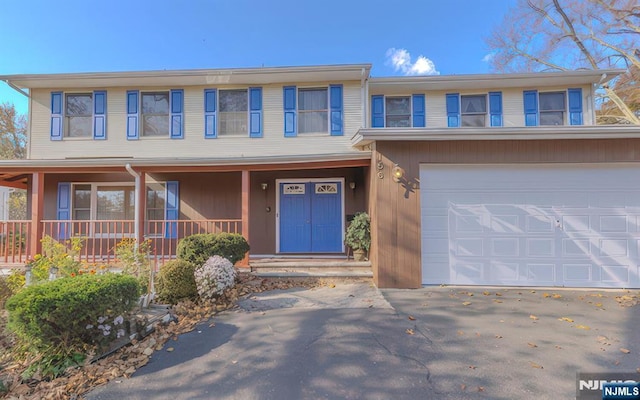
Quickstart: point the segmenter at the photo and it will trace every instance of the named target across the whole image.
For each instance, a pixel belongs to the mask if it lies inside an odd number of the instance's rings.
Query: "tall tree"
[[[26,154],[27,132],[27,120],[25,116],[17,113],[14,105],[9,103],[0,103],[0,159],[20,159],[25,158]],[[10,195],[8,203],[9,211],[9,219],[16,220],[21,220],[26,219],[27,214],[26,209],[27,205],[26,194],[25,190],[15,190]]]
[[[640,124],[638,73],[640,69],[640,3],[636,0],[518,0],[515,6],[509,10],[502,24],[494,29],[487,43],[493,54],[492,65],[497,71],[556,71],[584,69],[626,68],[627,72],[611,83],[604,84],[598,122]]]

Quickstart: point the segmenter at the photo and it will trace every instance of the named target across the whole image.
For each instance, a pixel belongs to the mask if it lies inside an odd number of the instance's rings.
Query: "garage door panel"
[[[423,166],[421,170],[421,189],[423,283],[427,284],[548,285],[586,287],[640,287],[637,264],[640,257],[640,168],[607,165],[513,166]]]

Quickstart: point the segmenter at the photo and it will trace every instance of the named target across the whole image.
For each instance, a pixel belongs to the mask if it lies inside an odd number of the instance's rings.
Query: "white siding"
[[[520,127],[525,126],[524,116],[523,95],[523,90],[532,90],[537,88],[510,88],[501,90],[500,89],[467,91],[452,90],[448,91],[432,91],[424,92],[404,93],[404,95],[409,95],[419,93],[425,93],[426,115],[426,128],[447,128],[446,99],[446,93],[458,93],[462,95],[482,94],[486,94],[491,91],[501,91],[503,104],[503,126],[510,127]],[[583,121],[584,125],[594,125],[593,116],[591,105],[591,90],[589,86],[582,87],[583,103]],[[567,87],[547,87],[536,89],[540,92],[567,91]],[[384,94],[388,93],[375,92],[370,95]],[[400,94],[393,92],[394,96]]]
[[[344,136],[331,136],[326,134],[301,135],[290,138],[284,138],[283,89],[281,84],[263,86],[263,138],[235,137],[204,138],[204,89],[209,87],[184,87],[184,139],[146,138],[130,141],[126,140],[126,91],[137,88],[109,88],[107,98],[107,140],[79,139],[50,140],[50,93],[64,89],[32,90],[31,148],[30,159],[92,158],[97,157],[132,157],[141,158],[164,157],[204,157],[219,158],[353,153],[360,153],[351,147],[350,140],[361,126],[362,116],[362,104],[360,82],[329,82],[343,84]],[[172,88],[145,88],[145,90],[168,90]],[[328,82],[323,84],[314,83],[313,87],[328,86]],[[217,86],[218,89],[239,88]],[[90,88],[97,91],[101,88]]]

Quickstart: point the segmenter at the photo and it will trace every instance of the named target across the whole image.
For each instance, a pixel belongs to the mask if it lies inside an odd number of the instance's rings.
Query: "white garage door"
[[[640,287],[639,269],[640,239],[640,167],[604,164],[562,165],[431,165],[420,167],[421,201],[423,284],[529,285],[581,287]]]

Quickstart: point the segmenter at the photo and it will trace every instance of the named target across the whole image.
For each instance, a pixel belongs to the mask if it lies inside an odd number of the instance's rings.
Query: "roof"
[[[0,80],[10,83],[19,88],[49,88],[62,87],[69,88],[92,87],[98,88],[113,87],[140,87],[210,85],[215,84],[244,84],[242,85],[282,83],[342,81],[368,79],[371,64],[343,64],[337,65],[282,67],[215,69],[169,70],[145,71],[99,72],[46,74],[0,75]]]
[[[406,128],[402,129],[386,128],[374,128],[360,129],[352,138],[352,145],[362,148],[376,141],[447,141],[470,140],[538,140],[583,139],[607,139],[640,138],[640,126],[634,125],[581,125],[573,126],[500,127],[483,127],[477,128],[473,127],[455,128]]]
[[[565,87],[573,85],[602,84],[625,72],[621,69],[608,69],[604,70],[586,70],[550,72],[491,74],[447,75],[418,76],[369,78],[369,92],[379,92],[418,90],[450,90],[510,88],[514,87],[521,88],[532,88],[556,86],[561,86]]]

